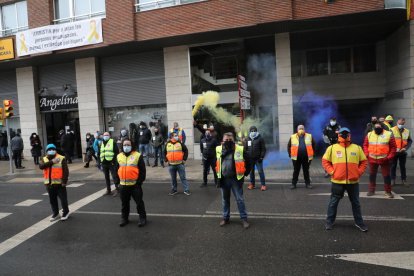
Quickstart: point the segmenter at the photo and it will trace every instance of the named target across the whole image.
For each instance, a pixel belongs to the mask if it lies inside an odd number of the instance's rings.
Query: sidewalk
[[[38,166],[35,166],[32,160],[24,160],[23,165],[26,169],[16,170],[13,175],[9,174],[9,165],[8,161],[0,161],[0,177],[9,180],[16,178],[22,178],[31,179],[30,183],[37,181],[41,182],[42,178],[42,173]],[[290,182],[291,178],[292,178],[293,168],[290,160],[278,160],[270,164],[265,163],[265,170],[266,180],[270,182]],[[70,181],[95,180],[103,180],[103,173],[96,168],[94,162],[91,162],[90,168],[84,168],[84,163],[82,163],[80,159],[75,159],[73,164],[69,164],[70,176]],[[187,180],[201,182],[202,180],[202,168],[200,160],[187,160],[186,166]],[[147,181],[169,181],[170,177],[167,166],[165,169],[159,166],[155,168],[147,167]],[[323,178],[324,172],[321,163],[321,159],[319,158],[313,160],[310,169],[310,176],[316,178]],[[408,178],[414,177],[414,160],[410,158],[407,161],[407,174]],[[213,180],[213,177],[211,173],[208,177],[210,184]],[[301,173],[299,182],[304,176]],[[256,178],[258,181],[259,177],[256,172]],[[367,177],[368,168],[364,177]],[[397,179],[399,174],[397,169]],[[381,182],[383,180],[377,179]]]

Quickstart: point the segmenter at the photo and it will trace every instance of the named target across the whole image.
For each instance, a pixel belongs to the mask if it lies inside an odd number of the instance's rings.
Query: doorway
[[[59,131],[63,130],[68,133],[73,131],[74,143],[73,156],[78,158],[82,158],[81,142],[80,131],[79,119],[79,115],[78,111],[65,111],[61,112],[47,112],[42,114],[43,125],[44,127],[43,129],[44,133],[43,133],[45,145],[52,143],[55,144],[59,153],[63,153],[61,147]]]

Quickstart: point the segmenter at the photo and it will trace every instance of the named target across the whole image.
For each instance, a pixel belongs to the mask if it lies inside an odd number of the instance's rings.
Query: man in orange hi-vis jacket
[[[351,202],[355,225],[358,229],[364,232],[368,231],[368,229],[364,222],[362,217],[359,199],[359,177],[365,172],[367,165],[367,159],[361,147],[351,143],[351,133],[349,129],[344,127],[339,130],[338,139],[338,144],[335,144],[328,147],[322,159],[322,164],[325,170],[331,177],[332,186],[331,189],[331,196],[328,208],[325,229],[328,230],[332,230],[336,217],[337,211],[337,207],[341,198],[344,196],[344,192],[346,191]]]

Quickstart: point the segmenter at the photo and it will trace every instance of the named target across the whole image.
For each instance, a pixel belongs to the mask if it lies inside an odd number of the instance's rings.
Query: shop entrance
[[[62,111],[60,112],[48,112],[42,114],[43,126],[43,137],[45,137],[45,143],[46,145],[51,143],[55,144],[58,149],[58,153],[62,153],[60,137],[59,133],[62,129],[67,133],[71,133],[73,141],[73,157],[78,158],[82,158],[81,143],[80,130],[79,119],[79,115],[78,111]]]

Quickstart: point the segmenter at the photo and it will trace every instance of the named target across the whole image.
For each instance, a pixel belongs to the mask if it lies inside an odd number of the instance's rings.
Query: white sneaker
[[[59,220],[60,216],[60,214],[55,214],[57,215],[52,215],[49,220],[51,222],[58,220]]]
[[[69,217],[69,212],[65,214],[64,213],[60,220],[62,221],[66,221]]]

